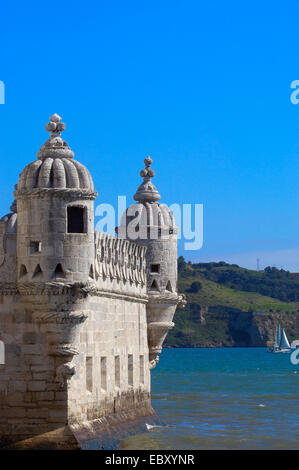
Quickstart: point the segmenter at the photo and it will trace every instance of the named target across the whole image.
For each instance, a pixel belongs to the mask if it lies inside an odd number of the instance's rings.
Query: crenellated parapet
[[[137,244],[124,239],[120,239],[106,233],[96,231],[95,234],[95,273],[96,279],[100,278],[105,281],[107,279],[121,281],[124,283],[129,283],[144,286],[146,283],[146,248]]]

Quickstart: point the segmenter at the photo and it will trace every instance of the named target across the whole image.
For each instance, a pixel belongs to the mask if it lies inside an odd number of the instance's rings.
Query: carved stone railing
[[[117,238],[102,232],[95,232],[95,272],[97,277],[116,279],[126,282],[127,281],[145,286],[146,282],[146,248],[124,239]]]

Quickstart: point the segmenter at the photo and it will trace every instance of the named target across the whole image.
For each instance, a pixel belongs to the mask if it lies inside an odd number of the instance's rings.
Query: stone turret
[[[174,327],[173,317],[178,304],[184,305],[184,298],[178,295],[177,288],[177,228],[172,214],[167,206],[159,202],[160,194],[152,182],[155,172],[151,168],[152,160],[149,156],[144,160],[145,168],[139,173],[144,180],[138,188],[133,198],[138,202],[129,207],[123,216],[117,231],[119,237],[124,237],[147,248],[146,258],[147,286],[148,301],[147,308],[147,315],[148,337],[150,368],[154,367],[159,360],[158,356],[161,352],[163,343],[169,330]]]
[[[50,137],[40,149],[37,155],[37,160],[31,163],[21,172],[17,188],[14,194],[17,202],[18,218],[17,251],[17,275],[19,285],[46,282],[86,282],[93,277],[94,267],[94,200],[97,194],[94,190],[92,179],[87,169],[80,163],[73,158],[74,154],[68,145],[61,137],[61,132],[65,129],[65,125],[57,114],[53,114],[45,129],[50,132]]]

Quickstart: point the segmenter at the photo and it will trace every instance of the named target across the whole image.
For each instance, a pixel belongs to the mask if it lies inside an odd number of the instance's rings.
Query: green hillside
[[[188,302],[184,309],[178,309],[174,319],[176,327],[170,331],[165,342],[165,346],[180,347],[226,346],[265,346],[273,340],[275,330],[278,320],[282,321],[290,341],[299,337],[299,275],[269,267],[262,271],[249,270],[222,262],[218,263],[200,263],[194,264],[186,263],[181,256],[178,263],[179,269],[179,292],[185,294]]]

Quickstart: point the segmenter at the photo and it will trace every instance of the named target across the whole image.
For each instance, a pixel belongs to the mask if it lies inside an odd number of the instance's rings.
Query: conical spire
[[[52,158],[73,158],[74,154],[68,145],[61,137],[61,132],[65,130],[65,123],[61,122],[61,118],[58,114],[54,114],[54,115],[50,117],[50,122],[46,124],[46,130],[50,132],[50,137],[44,144],[40,149],[37,155],[37,159]]]
[[[144,161],[145,165],[145,169],[141,170],[140,175],[143,179],[143,183],[139,186],[134,196],[134,200],[141,202],[154,202],[160,200],[160,194],[156,188],[153,184],[151,180],[155,175],[155,171],[150,168],[152,163],[152,159],[148,155]]]

